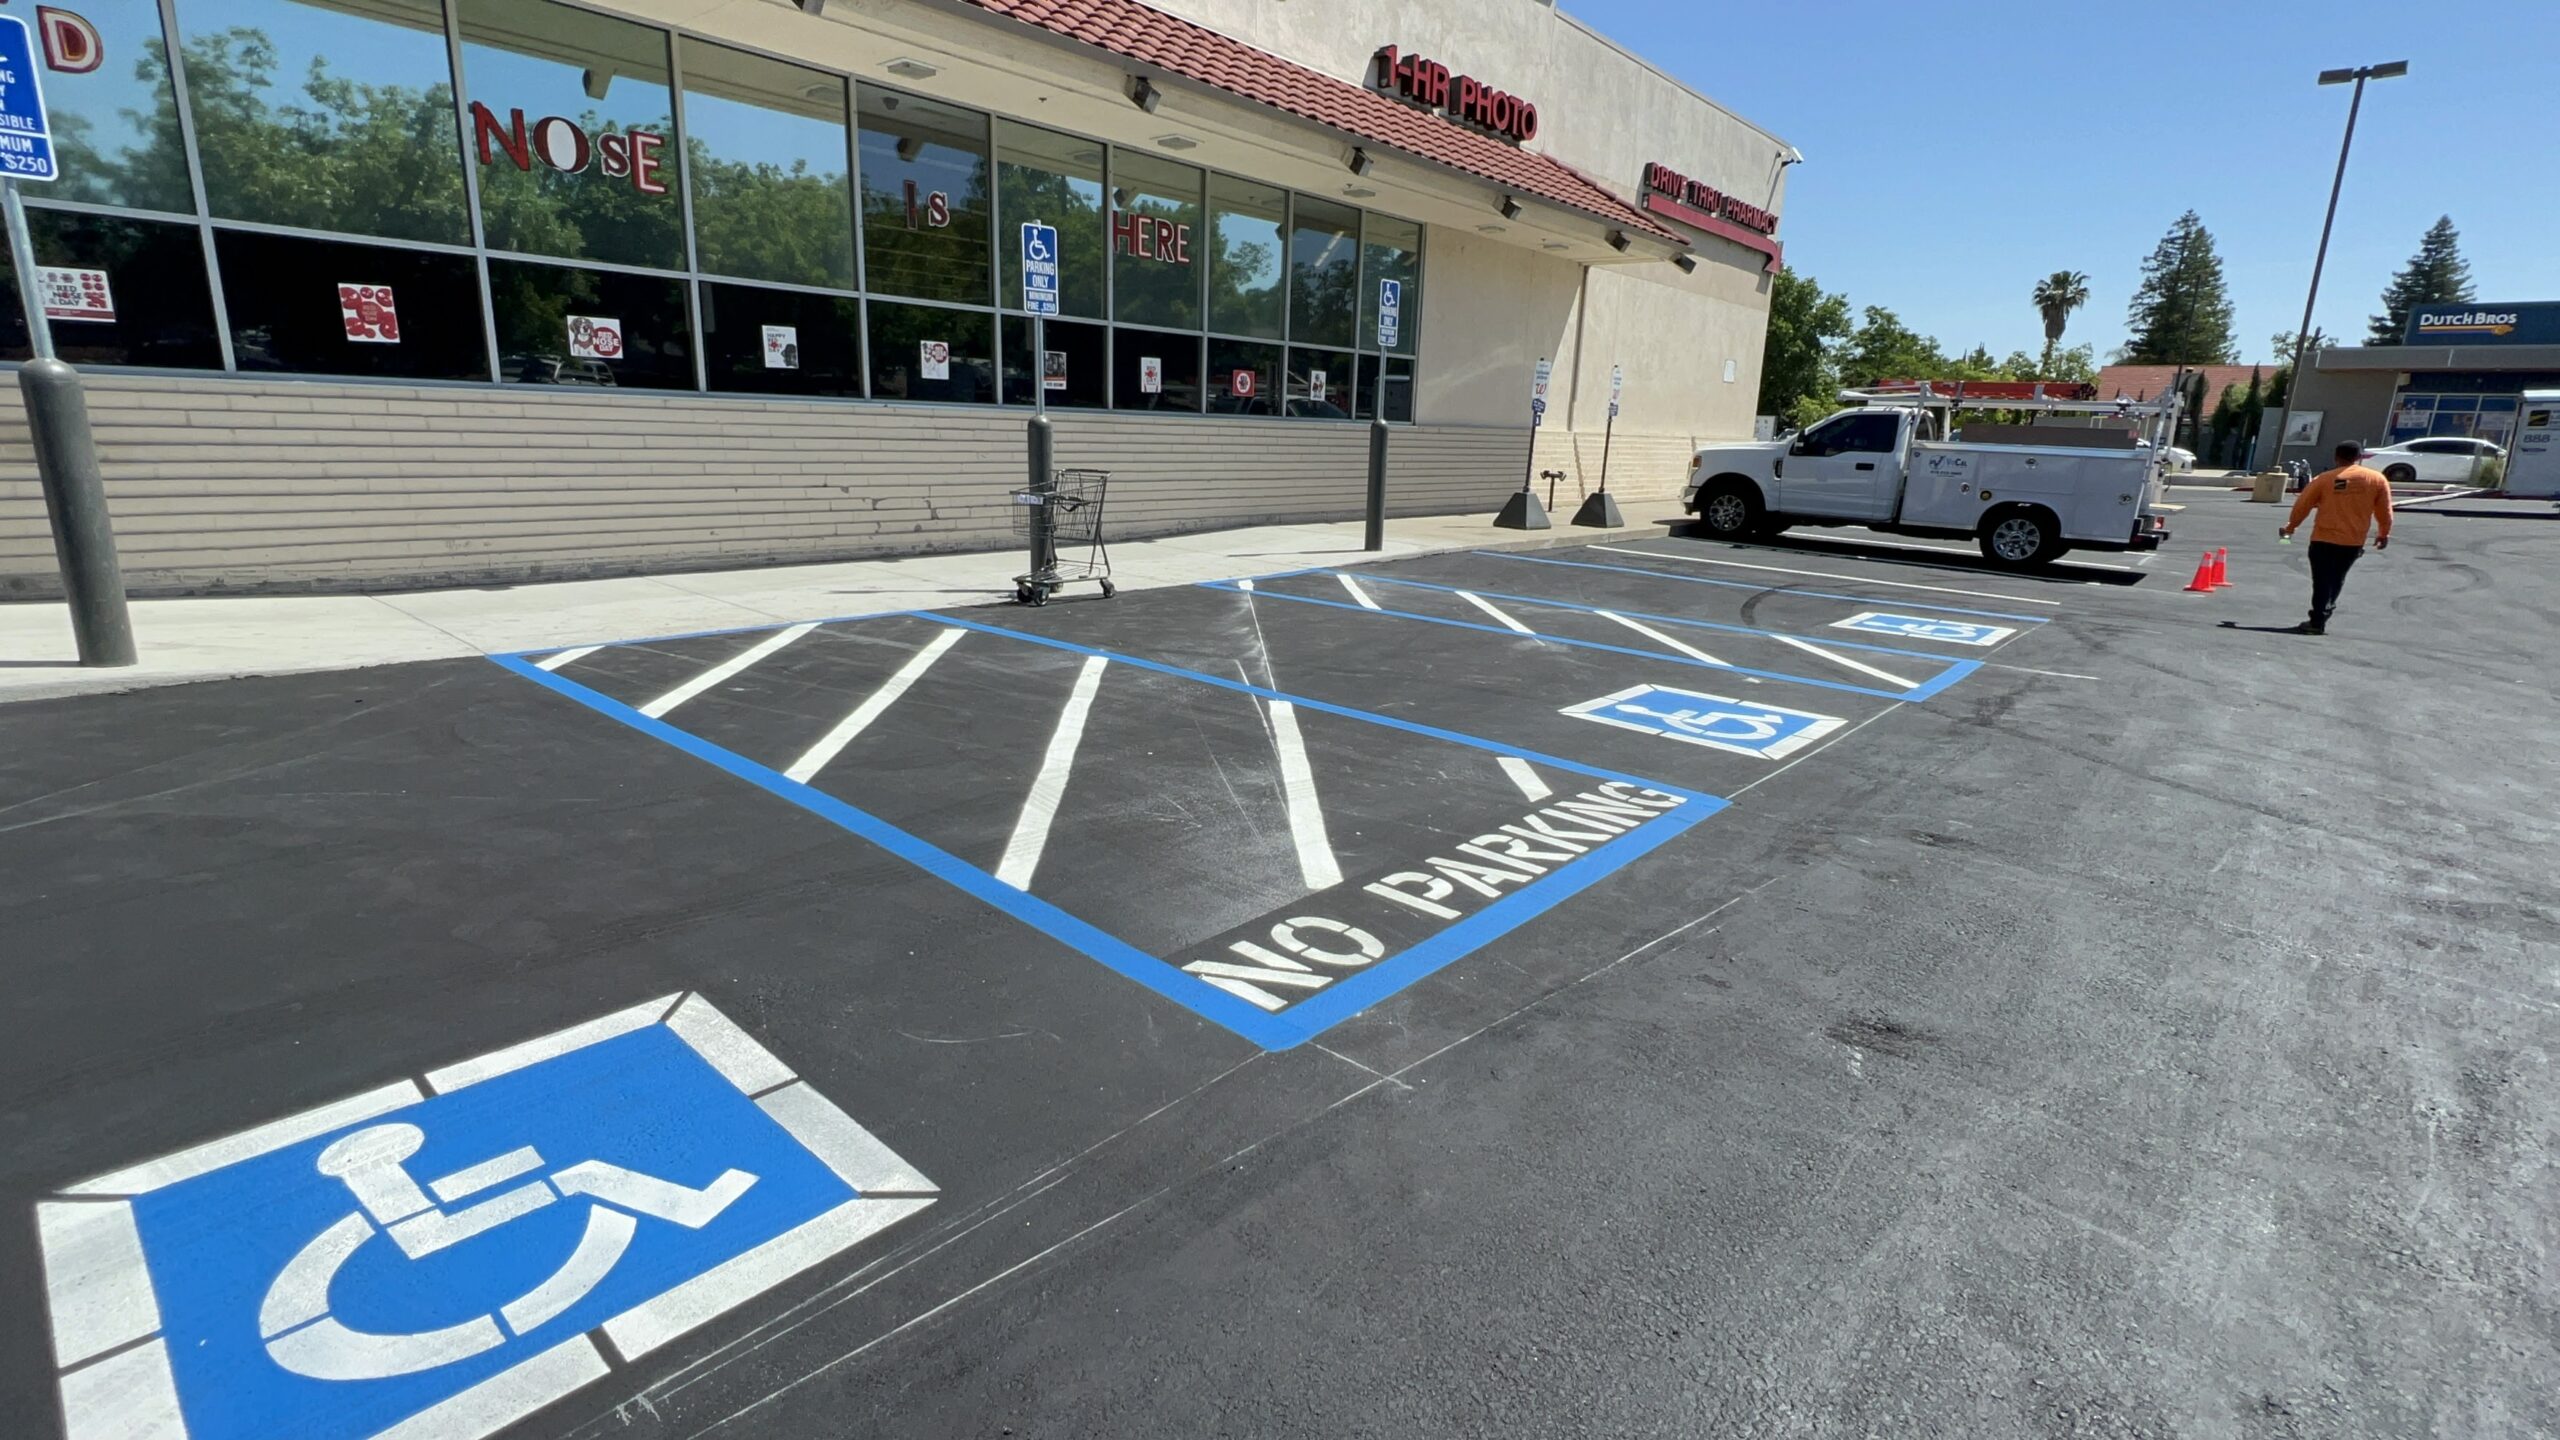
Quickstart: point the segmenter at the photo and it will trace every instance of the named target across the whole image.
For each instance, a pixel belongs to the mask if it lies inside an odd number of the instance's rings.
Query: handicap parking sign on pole
[[[1380,283],[1377,318],[1379,346],[1383,350],[1397,349],[1400,329],[1401,282],[1391,278],[1381,278]]]
[[[0,17],[0,175],[12,180],[52,181],[60,178],[31,35],[25,22],[15,17]]]
[[[1060,314],[1060,272],[1057,229],[1037,221],[1023,223],[1020,228],[1022,291],[1023,309],[1029,314],[1047,316]]]
[[[36,1206],[64,1412],[71,1437],[150,1434],[180,1440],[484,1436],[552,1402],[933,1204],[935,1186],[698,995],[675,995],[68,1187]]]
[[[1563,709],[1561,714],[1686,743],[1769,760],[1780,760],[1842,728],[1845,719],[1664,686],[1641,685]]]
[[[2015,628],[1944,619],[1880,612],[1862,612],[1834,623],[1829,627],[1911,639],[1930,640],[1979,647],[1991,646],[2016,634]]]

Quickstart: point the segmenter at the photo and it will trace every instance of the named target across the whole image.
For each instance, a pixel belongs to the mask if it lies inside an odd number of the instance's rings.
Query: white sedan
[[[2435,437],[2409,441],[2369,451],[2365,463],[2395,484],[2418,483],[2471,484],[2480,465],[2491,459],[2504,459],[2505,449],[2491,442],[2463,437]]]

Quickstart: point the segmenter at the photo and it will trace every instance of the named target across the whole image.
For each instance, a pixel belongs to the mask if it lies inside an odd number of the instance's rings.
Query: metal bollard
[[[1382,415],[1373,418],[1370,437],[1369,464],[1363,549],[1370,552],[1383,551],[1384,541],[1387,458],[1389,441],[1389,427]]]
[[[1032,506],[1029,521],[1029,572],[1035,576],[1049,576],[1057,566],[1054,519],[1049,501],[1056,493],[1057,482],[1053,462],[1054,438],[1050,419],[1044,414],[1037,414],[1027,422],[1028,479],[1027,491],[1043,497],[1042,503]]]
[[[18,379],[27,414],[41,488],[52,523],[57,558],[70,608],[81,664],[95,668],[135,665],[137,656],[99,461],[79,374],[59,359],[41,358],[22,364]]]

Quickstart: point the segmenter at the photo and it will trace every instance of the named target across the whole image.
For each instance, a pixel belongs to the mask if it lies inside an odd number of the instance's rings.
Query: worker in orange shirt
[[[2308,552],[2312,581],[2312,600],[2308,620],[2295,628],[2295,634],[2322,635],[2350,569],[2360,557],[2369,531],[2378,529],[2374,548],[2387,550],[2393,521],[2391,490],[2384,475],[2359,463],[2367,454],[2361,445],[2347,442],[2335,448],[2336,467],[2309,480],[2293,506],[2289,521],[2279,533],[2286,540],[2316,512],[2317,518]]]

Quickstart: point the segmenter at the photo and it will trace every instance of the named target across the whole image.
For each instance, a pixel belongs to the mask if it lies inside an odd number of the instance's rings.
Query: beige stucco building
[[[1005,545],[1034,397],[1052,406],[1060,463],[1113,471],[1115,535],[1359,514],[1372,408],[1390,420],[1392,512],[1492,511],[1528,468],[1530,376],[1541,358],[1556,368],[1534,467],[1566,470],[1565,502],[1596,477],[1614,367],[1625,375],[1612,487],[1659,501],[1698,441],[1750,434],[1790,148],[1540,0],[1360,6],[1325,0],[371,0],[69,0],[45,13],[46,93],[66,138],[63,181],[29,191],[46,309],[61,352],[87,374],[128,581],[137,593],[455,584]],[[14,392],[0,416],[0,596],[56,594],[51,545]],[[1061,312],[1035,365],[1017,249],[1024,220],[1059,228]],[[1393,323],[1381,324],[1380,280],[1402,287]],[[0,335],[28,353],[15,296]]]

